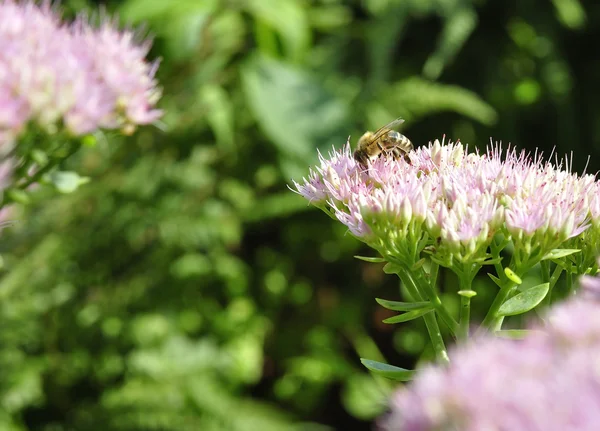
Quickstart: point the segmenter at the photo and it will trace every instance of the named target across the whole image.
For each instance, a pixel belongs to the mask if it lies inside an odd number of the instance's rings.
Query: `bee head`
[[[367,131],[360,137],[357,144],[357,148],[361,149],[365,147],[371,140],[373,136],[373,132]]]

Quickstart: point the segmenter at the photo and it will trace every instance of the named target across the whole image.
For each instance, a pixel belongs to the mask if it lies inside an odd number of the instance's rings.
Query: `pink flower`
[[[130,131],[138,125],[156,121],[162,113],[154,108],[160,95],[154,76],[156,65],[148,64],[144,59],[149,47],[147,42],[140,45],[134,44],[132,32],[119,32],[114,24],[105,19],[99,29],[94,29],[81,17],[72,25],[61,23],[59,15],[51,8],[50,2],[46,1],[39,6],[32,1],[0,0],[0,110],[0,145],[10,145],[19,137],[30,122],[50,133],[59,132],[63,126],[72,136],[86,134],[100,128]]]
[[[366,169],[355,162],[349,144],[340,151],[332,151],[327,158],[320,156],[320,165],[301,183],[294,183],[297,191],[318,207],[331,208],[338,220],[347,225],[351,232],[364,241],[381,250],[381,244],[394,244],[395,248],[404,240],[417,241],[427,234],[439,261],[449,264],[454,260],[465,262],[480,262],[488,256],[488,248],[496,232],[502,231],[513,240],[516,247],[536,261],[568,240],[582,235],[595,222],[600,233],[599,184],[589,175],[581,177],[543,160],[539,154],[531,155],[511,149],[504,152],[500,146],[491,146],[485,154],[469,153],[461,143],[435,143],[419,148],[409,153],[410,163],[383,157],[374,159]]]
[[[548,315],[546,327],[532,326],[535,331],[522,341],[505,340],[489,336],[459,347],[450,355],[452,362],[448,368],[429,366],[418,372],[413,382],[398,391],[391,400],[391,413],[380,421],[380,429],[387,431],[426,431],[459,429],[466,431],[497,430],[594,431],[600,422],[600,372],[597,365],[600,348],[600,306],[598,302],[573,299],[553,308]]]

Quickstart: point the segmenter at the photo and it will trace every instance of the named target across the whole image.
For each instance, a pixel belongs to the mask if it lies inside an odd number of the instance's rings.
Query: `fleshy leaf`
[[[383,299],[377,298],[376,297],[376,301],[382,306],[387,309],[395,311],[410,311],[423,308],[429,306],[431,302],[407,302],[391,301]]]
[[[576,249],[554,249],[544,256],[541,260],[549,260],[562,258],[581,251],[582,250]]]
[[[403,314],[391,317],[383,320],[384,323],[391,324],[406,322],[412,320],[416,319],[430,312],[434,309],[432,305],[428,305],[428,306],[415,310],[407,312]]]
[[[543,283],[518,294],[504,302],[500,307],[497,314],[499,316],[510,316],[524,313],[534,308],[542,301],[549,291],[549,283]]]
[[[503,257],[498,257],[496,258],[490,258],[492,259],[485,260],[480,264],[484,265],[493,265],[499,263],[503,260]]]
[[[407,381],[411,380],[414,374],[414,370],[409,370],[376,361],[367,359],[361,358],[361,363],[368,369],[375,374],[383,376],[393,380],[402,381]]]
[[[354,257],[360,260],[373,263],[379,263],[386,262],[386,260],[380,257],[368,257],[355,255]]]

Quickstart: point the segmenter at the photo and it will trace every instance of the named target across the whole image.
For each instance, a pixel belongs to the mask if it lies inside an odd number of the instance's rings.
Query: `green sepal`
[[[387,309],[394,311],[410,311],[423,308],[431,304],[428,302],[406,302],[392,301],[378,298],[374,299],[382,306]]]
[[[408,381],[412,380],[415,372],[412,370],[405,369],[391,365],[376,361],[362,358],[360,360],[363,365],[369,370],[375,374],[394,380],[399,381]]]
[[[534,308],[542,301],[549,291],[549,283],[544,283],[528,289],[520,293],[509,299],[501,305],[497,313],[497,316],[508,316],[522,314]]]
[[[392,324],[400,323],[405,322],[416,319],[434,310],[433,306],[431,305],[419,309],[407,312],[406,313],[391,317],[383,320],[383,323]]]
[[[372,263],[380,263],[385,262],[387,261],[383,258],[379,257],[368,257],[355,255],[354,258],[364,261]]]
[[[571,255],[575,253],[581,252],[581,250],[579,249],[553,249],[540,260],[549,260],[558,259]]]

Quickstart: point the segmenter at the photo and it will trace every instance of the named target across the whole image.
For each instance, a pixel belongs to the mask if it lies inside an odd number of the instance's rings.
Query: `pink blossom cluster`
[[[470,152],[460,143],[436,142],[409,152],[410,162],[383,157],[375,158],[366,168],[355,161],[349,143],[340,151],[333,150],[327,159],[319,154],[320,162],[302,182],[294,182],[295,190],[314,205],[325,210],[347,226],[352,234],[380,251],[402,250],[405,241],[428,237],[438,259],[445,261],[479,262],[488,255],[489,246],[495,234],[501,232],[511,239],[519,252],[539,257],[569,240],[578,236],[591,226],[600,227],[600,211],[599,186],[593,175],[578,176],[558,163],[544,162],[541,157],[510,149],[503,152],[500,146],[492,146],[484,153]]]
[[[592,431],[599,429],[600,419],[600,370],[598,359],[600,355],[600,303],[595,300],[574,298],[551,309],[547,317],[545,326],[535,325],[524,340],[508,340],[490,336],[474,340],[450,353],[452,361],[448,368],[428,366],[417,373],[413,382],[396,392],[391,401],[391,412],[379,421],[381,431],[430,431],[451,430],[474,431],[488,430],[501,431],[528,430],[561,431],[565,430]],[[600,284],[597,278],[594,285]]]
[[[50,133],[64,130],[74,136],[87,134],[97,129],[118,129],[130,133],[136,126],[155,122],[162,113],[154,107],[161,95],[154,77],[157,64],[148,63],[145,58],[150,46],[148,42],[137,44],[132,31],[119,31],[113,22],[104,19],[99,28],[94,28],[82,17],[70,24],[63,22],[48,0],[39,5],[32,1],[0,0],[0,148],[9,149],[30,123]]]

